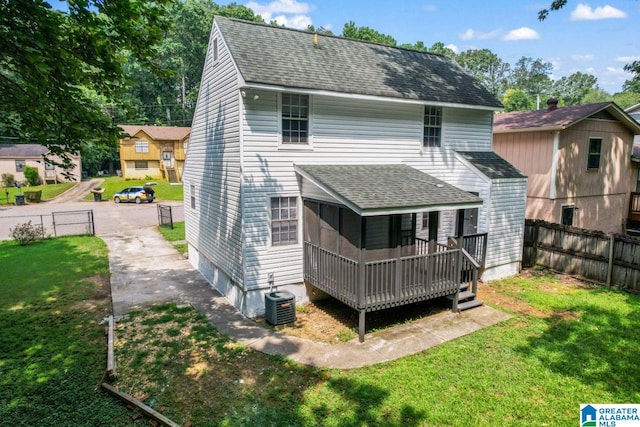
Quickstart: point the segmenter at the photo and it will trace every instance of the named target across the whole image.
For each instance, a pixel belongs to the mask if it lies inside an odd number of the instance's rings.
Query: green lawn
[[[22,247],[13,242],[0,242],[0,424],[10,426],[24,425],[57,426],[129,425],[130,414],[121,403],[100,389],[106,365],[106,341],[103,327],[98,324],[110,310],[108,261],[106,245],[96,237],[65,237],[45,240],[30,246]]]
[[[41,190],[42,192],[41,200],[44,201],[48,200],[66,191],[77,184],[75,183],[61,183],[59,184],[53,184],[30,187],[23,187],[21,190],[14,187],[10,187],[6,188],[2,187],[0,189],[0,205],[7,204],[7,190],[8,192],[8,204],[15,204],[15,195],[29,191],[37,191]]]
[[[173,222],[173,230],[168,226],[158,226],[158,230],[164,237],[167,241],[171,242],[174,247],[179,253],[183,254],[188,252],[188,246],[185,242],[185,222]]]
[[[440,345],[425,352],[396,361],[348,371],[316,369],[259,353],[236,344],[220,334],[190,307],[162,306],[136,313],[118,326],[119,386],[132,393],[148,393],[153,404],[166,407],[166,413],[177,422],[191,421],[194,425],[363,426],[487,426],[576,425],[581,403],[631,403],[640,401],[640,367],[637,361],[640,336],[636,329],[640,321],[640,297],[588,286],[562,284],[552,273],[538,277],[516,278],[485,285],[520,307],[507,322]]]
[[[130,180],[119,177],[106,177],[102,186],[105,190],[102,196],[102,200],[111,200],[115,193],[127,187],[143,185],[148,182],[155,182],[154,189],[157,201],[183,201],[183,188],[182,184],[176,185],[169,184],[168,181],[159,179],[145,180]],[[88,193],[84,199],[87,200],[93,200],[93,196],[92,193]]]
[[[555,275],[542,272],[536,277],[519,277],[482,285],[489,301],[509,309],[511,320],[396,361],[348,371],[312,368],[246,348],[223,336],[192,308],[166,305],[135,313],[117,324],[116,353],[119,377],[115,385],[134,396],[146,395],[145,402],[180,424],[234,426],[484,426],[577,425],[580,403],[639,403],[640,364],[636,358],[640,347],[640,296],[581,284],[564,284]],[[131,422],[123,405],[99,390],[106,359],[106,344],[98,321],[109,311],[104,286],[108,265],[106,248],[98,238],[72,237],[45,241],[26,248],[10,242],[0,243],[0,420],[7,425],[127,425]]]

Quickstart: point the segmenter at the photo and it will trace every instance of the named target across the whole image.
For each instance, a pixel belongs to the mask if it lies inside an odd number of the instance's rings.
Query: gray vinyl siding
[[[185,191],[185,219],[187,241],[203,256],[237,283],[242,283],[243,278],[242,257],[240,136],[239,117],[239,77],[222,37],[214,25],[211,36],[212,40],[217,37],[218,60],[214,62],[211,42],[207,54],[198,99],[194,116],[183,178]],[[191,209],[190,199],[191,185],[196,189],[196,209]]]
[[[478,192],[486,201],[490,194],[489,181],[457,160],[450,148],[491,150],[491,112],[444,108],[443,125],[443,148],[422,149],[423,119],[423,106],[390,102],[376,102],[316,95],[311,96],[311,143],[306,147],[294,147],[279,145],[278,93],[270,91],[255,91],[244,99],[243,141],[244,151],[244,183],[245,283],[247,290],[267,287],[269,273],[274,273],[274,284],[278,286],[302,282],[302,232],[296,245],[272,246],[270,240],[270,197],[300,196],[300,189],[293,164],[341,164],[404,163],[456,185],[465,190]],[[444,241],[448,235],[452,235],[455,224],[455,212],[451,211],[441,215],[441,237]],[[487,201],[480,214],[480,229],[486,231],[489,226]],[[303,226],[300,218],[299,229]]]

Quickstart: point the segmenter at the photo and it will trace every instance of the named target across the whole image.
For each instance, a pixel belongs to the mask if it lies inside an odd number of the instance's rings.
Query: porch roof
[[[312,183],[340,203],[348,207],[360,216],[370,216],[409,213],[453,209],[462,209],[482,206],[482,199],[472,194],[407,165],[399,164],[388,164],[384,165],[295,165],[298,174]]]

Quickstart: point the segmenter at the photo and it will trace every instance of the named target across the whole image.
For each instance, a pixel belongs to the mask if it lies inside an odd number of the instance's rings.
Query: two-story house
[[[184,166],[185,156],[189,140],[191,127],[158,126],[118,125],[124,131],[119,141],[119,149],[122,177],[140,179],[147,177],[166,179],[173,183],[181,182]]]
[[[497,114],[494,123],[494,150],[500,155],[525,173],[529,179],[527,195],[527,218],[540,219],[550,222],[607,232],[624,233],[633,203],[631,193],[635,191],[637,170],[632,161],[634,135],[640,133],[640,125],[614,103],[608,102],[557,108],[557,101],[549,100],[548,109]]]
[[[448,295],[462,303],[473,291],[459,292],[459,285],[479,271],[486,280],[518,273],[521,259],[527,178],[492,151],[493,112],[502,105],[451,59],[444,56],[231,19],[215,17],[194,117],[184,176],[186,233],[190,260],[241,312],[252,317],[264,312],[264,294],[273,288],[292,291],[301,302],[323,291],[360,312],[360,336],[363,340],[365,312]]]

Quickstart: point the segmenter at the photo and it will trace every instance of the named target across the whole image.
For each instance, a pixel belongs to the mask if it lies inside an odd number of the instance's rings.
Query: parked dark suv
[[[114,203],[127,202],[134,202],[138,204],[142,203],[144,201],[151,203],[155,198],[155,193],[153,189],[150,185],[143,186],[134,186],[126,188],[114,194]]]

